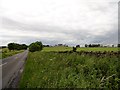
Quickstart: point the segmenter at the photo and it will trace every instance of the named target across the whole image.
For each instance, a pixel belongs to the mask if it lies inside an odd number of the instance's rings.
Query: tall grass
[[[118,61],[119,62],[117,57],[113,56],[112,58],[108,56],[103,58],[104,57],[100,57],[98,58],[94,56],[83,55],[79,55],[76,53],[72,53],[70,54],[66,53],[62,54],[51,52],[36,52],[32,53],[29,53],[27,62],[26,63],[25,67],[20,83],[20,88],[61,88],[109,88],[113,89],[118,88],[118,83],[120,80],[118,77],[118,71],[119,67],[117,65]]]

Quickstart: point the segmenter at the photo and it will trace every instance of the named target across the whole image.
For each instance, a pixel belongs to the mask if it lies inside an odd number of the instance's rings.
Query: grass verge
[[[118,87],[118,83],[120,80],[118,77],[118,68],[119,70],[118,62],[119,62],[118,58],[114,56],[112,57],[107,56],[105,57],[99,57],[84,55],[80,55],[76,53],[70,53],[72,54],[66,53],[62,54],[64,53],[45,52],[35,52],[33,53],[29,53],[25,68],[21,79],[19,87],[22,88],[113,88],[111,89],[116,88]]]

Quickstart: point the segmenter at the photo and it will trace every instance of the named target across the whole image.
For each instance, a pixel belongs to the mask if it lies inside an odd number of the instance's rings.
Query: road
[[[0,82],[0,89],[3,88],[9,88],[9,86],[13,80],[13,78],[14,80],[16,76],[17,78],[18,73],[22,71],[24,66],[24,64],[28,54],[28,50],[27,50],[23,52],[12,56],[4,59],[2,60],[2,64],[0,64],[0,71],[1,69],[0,74],[0,80],[2,80],[2,82]],[[2,78],[1,76],[2,74]]]

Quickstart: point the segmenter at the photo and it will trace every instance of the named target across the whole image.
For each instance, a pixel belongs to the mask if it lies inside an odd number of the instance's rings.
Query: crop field
[[[0,59],[8,57],[16,54],[24,51],[25,50],[16,50],[12,51],[14,50],[10,51],[7,49],[9,48],[2,48],[4,49],[0,49],[0,55],[1,53],[0,58]]]
[[[77,51],[102,51],[100,52],[107,51],[118,51],[118,48],[116,47],[93,47],[95,48],[90,47],[84,48],[86,47],[84,47],[77,48]],[[45,47],[44,46],[43,51],[49,52],[50,51],[68,51],[72,50],[72,47],[67,47],[61,46],[57,46],[55,47]]]
[[[65,53],[51,52],[55,50],[50,49],[53,47],[49,48],[44,48],[42,52],[38,51],[33,53],[29,52],[28,58],[26,62],[25,68],[19,85],[20,88],[109,88],[113,89],[118,88],[120,80],[118,76],[120,75],[119,70],[120,70],[119,67],[120,62],[118,59],[118,55],[114,54],[110,55],[110,56],[106,54],[103,56],[99,56],[99,57],[95,55],[91,55],[83,53],[82,54],[75,52],[69,53]],[[69,50],[71,49],[69,48],[65,48]],[[108,49],[112,51],[114,50],[112,49]],[[63,49],[58,49],[61,50]]]

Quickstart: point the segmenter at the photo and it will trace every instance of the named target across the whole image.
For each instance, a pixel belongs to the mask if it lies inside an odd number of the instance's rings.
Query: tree
[[[8,45],[8,49],[11,50],[22,50],[25,49],[23,50],[27,49],[27,45],[25,44],[12,43],[9,43]]]
[[[43,47],[50,47],[50,45],[43,45]]]
[[[40,50],[42,50],[43,46],[42,42],[40,41],[36,41],[38,42],[34,42],[40,46]]]
[[[40,47],[38,44],[34,43],[32,43],[31,45],[30,43],[29,50],[31,52],[39,51]]]
[[[29,51],[32,52],[38,51],[42,50],[43,47],[42,42],[38,42],[38,41],[34,43],[31,43],[29,46]]]
[[[119,47],[120,47],[120,44],[116,45]]]
[[[90,45],[89,43],[89,47],[92,47],[91,43]]]
[[[80,45],[76,45],[76,48],[80,48]]]
[[[15,44],[13,43],[9,43],[8,46],[9,51],[10,50],[14,50],[15,48],[14,49]]]
[[[22,46],[22,49],[26,50],[28,46],[25,44],[20,45]]]
[[[14,49],[17,50],[21,50],[22,49],[20,44],[14,43]]]
[[[87,44],[85,44],[85,47],[87,47]]]

